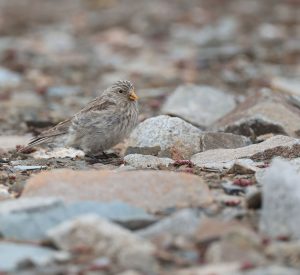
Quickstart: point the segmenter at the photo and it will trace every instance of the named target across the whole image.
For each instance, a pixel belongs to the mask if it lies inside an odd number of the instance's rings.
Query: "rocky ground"
[[[299,274],[300,261],[300,93],[300,3],[296,0],[281,1],[271,0],[259,1],[227,0],[191,1],[77,0],[0,0],[0,258],[0,274],[96,274],[141,275],[146,274],[199,275],[223,274],[238,275],[293,275]],[[86,158],[83,152],[70,148],[44,149],[40,148],[24,153],[17,152],[33,136],[74,114],[105,88],[118,79],[130,79],[135,85],[140,101],[140,123],[128,139],[110,150],[111,157],[96,162]]]

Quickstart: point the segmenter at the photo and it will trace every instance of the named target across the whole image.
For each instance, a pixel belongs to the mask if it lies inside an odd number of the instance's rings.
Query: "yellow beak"
[[[136,91],[132,90],[129,95],[129,99],[133,101],[135,101],[139,98],[138,97],[135,92]]]

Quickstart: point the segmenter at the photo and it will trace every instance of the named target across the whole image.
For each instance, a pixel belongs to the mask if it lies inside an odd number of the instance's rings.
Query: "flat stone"
[[[31,156],[36,159],[41,159],[60,158],[83,158],[85,155],[83,151],[72,148],[58,148],[60,147],[49,150],[40,148],[39,150],[32,153]]]
[[[38,198],[32,198],[31,208],[29,204],[26,208],[26,204],[28,204],[29,200],[25,198],[23,199],[13,200],[10,204],[6,202],[4,203],[0,203],[0,208],[7,211],[0,211],[0,235],[4,238],[19,240],[31,240],[40,241],[45,239],[47,231],[61,223],[84,214],[94,214],[121,224],[126,227],[133,229],[139,228],[153,223],[156,219],[152,216],[148,214],[142,209],[119,202],[104,203],[94,202],[80,202],[68,204],[64,204],[62,201],[54,200],[52,204],[45,204]],[[25,205],[24,207],[15,210],[12,206],[13,204],[18,205]],[[36,205],[32,205],[34,201]],[[7,209],[4,207],[8,205]]]
[[[134,269],[149,274],[157,274],[157,263],[154,256],[155,250],[154,246],[149,242],[136,236],[128,230],[94,215],[86,215],[61,224],[48,233],[48,238],[59,248],[66,251],[73,251],[79,247],[84,247],[91,250],[95,257],[107,257],[113,261],[113,273],[126,269]]]
[[[188,158],[195,153],[200,151],[200,138],[201,130],[179,118],[177,118],[161,115],[162,116],[153,117],[146,120],[139,124],[131,134],[129,140],[129,147],[160,147],[159,157],[169,157],[173,159],[183,159]]]
[[[167,158],[159,158],[154,156],[148,155],[135,154],[131,154],[124,157],[124,163],[139,169],[157,169],[165,167],[167,167],[173,163],[175,162],[171,159]]]
[[[228,149],[233,149],[237,148],[244,147],[251,144],[251,141],[246,137],[240,135],[236,135],[228,133],[216,132],[206,132],[201,135],[201,138],[200,143],[201,141],[200,150],[202,151],[206,151],[208,150],[221,148]]]
[[[181,269],[172,273],[175,275],[212,275],[210,274],[217,275],[238,275],[238,271],[240,270],[240,264],[238,263],[219,263],[217,264],[206,264],[200,267],[193,267]]]
[[[182,237],[187,236],[191,236],[195,233],[198,228],[199,224],[202,219],[203,213],[202,215],[196,211],[192,209],[184,209],[175,213],[144,229],[137,231],[137,234],[142,237],[149,239],[153,239],[159,237],[163,235],[170,235],[174,237],[178,236]]]
[[[9,135],[11,136],[0,136],[0,148],[5,150],[14,149],[15,149],[17,145],[25,145],[30,141],[31,137],[27,136],[13,136]]]
[[[226,93],[213,87],[207,86],[186,85],[178,87],[172,95],[168,98],[166,102],[162,108],[162,112],[166,114],[180,117],[189,122],[193,124],[201,127],[205,127],[209,126],[216,121],[231,111],[235,108],[235,100],[233,95]]]
[[[292,106],[284,97],[278,94],[270,93],[257,93],[250,96],[232,112],[224,117],[215,124],[216,129],[223,131],[255,138],[258,136],[271,133],[278,134],[282,134],[296,137],[298,136],[297,132],[299,129],[300,110],[296,107]]]
[[[298,79],[289,79],[281,77],[275,77],[270,80],[271,85],[272,89],[277,90],[281,92],[287,93],[291,95],[300,96],[300,80]]]
[[[53,263],[57,259],[64,257],[66,260],[69,257],[67,253],[58,252],[55,250],[43,247],[36,246],[34,245],[13,243],[7,242],[0,242],[0,272],[8,272],[15,271],[19,266],[21,264],[25,262],[29,262],[36,266],[44,266]]]
[[[262,185],[262,195],[263,201],[260,222],[260,230],[264,233],[271,237],[282,237],[282,236],[294,239],[300,239],[300,233],[299,229],[300,219],[299,215],[300,199],[299,201],[300,193],[300,175],[296,168],[287,161],[279,159],[275,159],[270,167],[265,172],[260,181]]]
[[[167,171],[141,171],[115,172],[106,170],[98,171],[77,171],[63,169],[46,172],[45,171],[31,177],[26,184],[22,197],[26,198],[39,197],[56,197],[61,198],[65,201],[70,202],[85,200],[103,202],[115,201],[116,200],[128,203],[134,206],[141,207],[150,211],[160,211],[170,207],[206,206],[212,202],[212,198],[208,187],[199,176],[183,173],[178,173]]]
[[[199,167],[215,164],[229,163],[242,158],[247,158],[258,161],[263,160],[267,160],[272,158],[276,156],[281,156],[285,158],[289,158],[296,157],[300,155],[300,140],[290,137],[285,136],[277,135],[261,143],[255,144],[240,148],[234,149],[219,149],[211,150],[199,153],[192,156],[191,161]]]

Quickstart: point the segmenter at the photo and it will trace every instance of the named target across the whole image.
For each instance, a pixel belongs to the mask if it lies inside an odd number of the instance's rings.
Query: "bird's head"
[[[107,92],[112,96],[115,98],[118,98],[124,100],[124,99],[130,102],[134,102],[137,101],[138,97],[135,92],[134,86],[133,85],[130,81],[124,80],[125,81],[121,80],[115,83],[109,88]]]

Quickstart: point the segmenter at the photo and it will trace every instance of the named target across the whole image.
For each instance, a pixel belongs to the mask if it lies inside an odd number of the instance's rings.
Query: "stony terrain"
[[[202,0],[135,1],[131,0],[0,0],[0,274],[22,274],[183,275],[295,275],[300,273],[300,4],[297,0],[280,1],[276,0]],[[35,135],[72,115],[109,85],[120,79],[129,79],[135,84],[140,106],[139,124],[128,139],[107,152],[110,157],[97,162],[86,157],[83,152],[69,148],[40,148],[22,153],[18,151]]]

